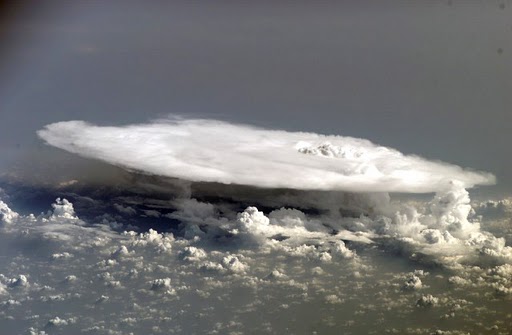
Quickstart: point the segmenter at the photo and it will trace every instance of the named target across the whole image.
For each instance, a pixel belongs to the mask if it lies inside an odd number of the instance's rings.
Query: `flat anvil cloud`
[[[452,182],[466,188],[481,184],[492,184],[496,180],[492,174],[467,170],[455,165],[431,161],[415,156],[405,155],[394,149],[376,145],[367,140],[340,136],[329,136],[312,133],[271,130],[211,120],[168,120],[145,124],[141,124],[119,127],[100,127],[81,121],[60,122],[48,125],[38,132],[39,136],[51,145],[82,156],[101,160],[122,167],[147,173],[195,181],[248,185],[265,188],[285,188],[311,190],[340,190],[358,192],[400,192],[415,193],[434,192],[448,188]]]

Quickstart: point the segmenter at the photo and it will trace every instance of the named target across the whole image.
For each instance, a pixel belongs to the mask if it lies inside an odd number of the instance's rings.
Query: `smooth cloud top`
[[[266,188],[286,188],[312,190],[340,190],[358,192],[400,192],[415,193],[434,192],[445,189],[455,182],[464,188],[495,183],[494,175],[488,173],[469,171],[455,165],[431,161],[415,156],[405,155],[394,149],[376,145],[367,140],[349,137],[320,135],[311,133],[270,130],[212,120],[169,120],[152,123],[119,127],[100,127],[81,121],[60,122],[48,125],[37,134],[49,144],[82,156],[101,160],[119,166],[152,174],[197,181],[247,185]]]

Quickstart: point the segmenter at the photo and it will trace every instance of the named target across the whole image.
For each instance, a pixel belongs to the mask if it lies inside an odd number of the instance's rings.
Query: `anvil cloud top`
[[[264,129],[212,120],[178,120],[158,120],[152,123],[118,127],[100,127],[81,121],[60,122],[48,125],[37,134],[49,144],[82,156],[101,160],[115,165],[148,173],[193,181],[216,182],[227,184],[251,185],[256,187],[353,191],[358,192],[398,192],[417,193],[434,192],[448,188],[453,182],[467,188],[477,185],[493,184],[496,180],[492,174],[467,170],[455,165],[427,160],[417,156],[405,155],[394,149],[376,145],[367,140],[349,137]]]

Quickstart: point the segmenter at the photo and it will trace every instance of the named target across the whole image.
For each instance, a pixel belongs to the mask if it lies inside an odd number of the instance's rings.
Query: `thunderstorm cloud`
[[[92,178],[80,174],[51,186],[5,180],[0,191],[0,246],[4,246],[0,277],[0,324],[7,333],[50,334],[86,333],[99,334],[148,333],[185,333],[236,334],[251,333],[378,333],[459,334],[510,329],[509,305],[512,294],[511,199],[472,201],[466,188],[495,182],[492,175],[409,155],[356,138],[270,130],[209,120],[166,120],[140,125],[104,128],[79,121],[54,123],[37,132],[48,144],[79,155],[108,163],[93,165]],[[36,215],[17,210],[26,199],[39,199],[56,195],[49,211]],[[114,180],[94,179],[99,174],[109,175],[112,168],[120,175]],[[411,194],[433,192],[433,197]]]
[[[308,190],[339,190],[355,192],[388,192],[427,193],[449,188],[453,182],[467,189],[477,185],[493,184],[495,179],[492,174],[467,170],[455,165],[425,159],[411,155],[405,155],[394,149],[374,144],[367,140],[357,138],[301,132],[290,132],[278,130],[270,130],[212,120],[166,120],[157,122],[119,127],[100,127],[81,121],[60,122],[48,125],[37,133],[48,144],[85,157],[97,159],[129,169],[151,174],[195,181],[245,185],[267,188],[284,188]]]

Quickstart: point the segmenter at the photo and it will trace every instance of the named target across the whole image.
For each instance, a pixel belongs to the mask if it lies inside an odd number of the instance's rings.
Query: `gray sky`
[[[300,130],[360,137],[410,153],[495,173],[500,185],[495,189],[509,191],[512,186],[511,152],[512,128],[512,2],[442,2],[360,1],[317,4],[313,2],[195,3],[99,2],[49,3],[22,7],[6,7],[2,19],[0,65],[0,151],[4,166],[39,147],[34,132],[47,123],[77,119],[103,124],[118,124],[139,122],[173,113],[191,117],[208,117],[290,130]]]

